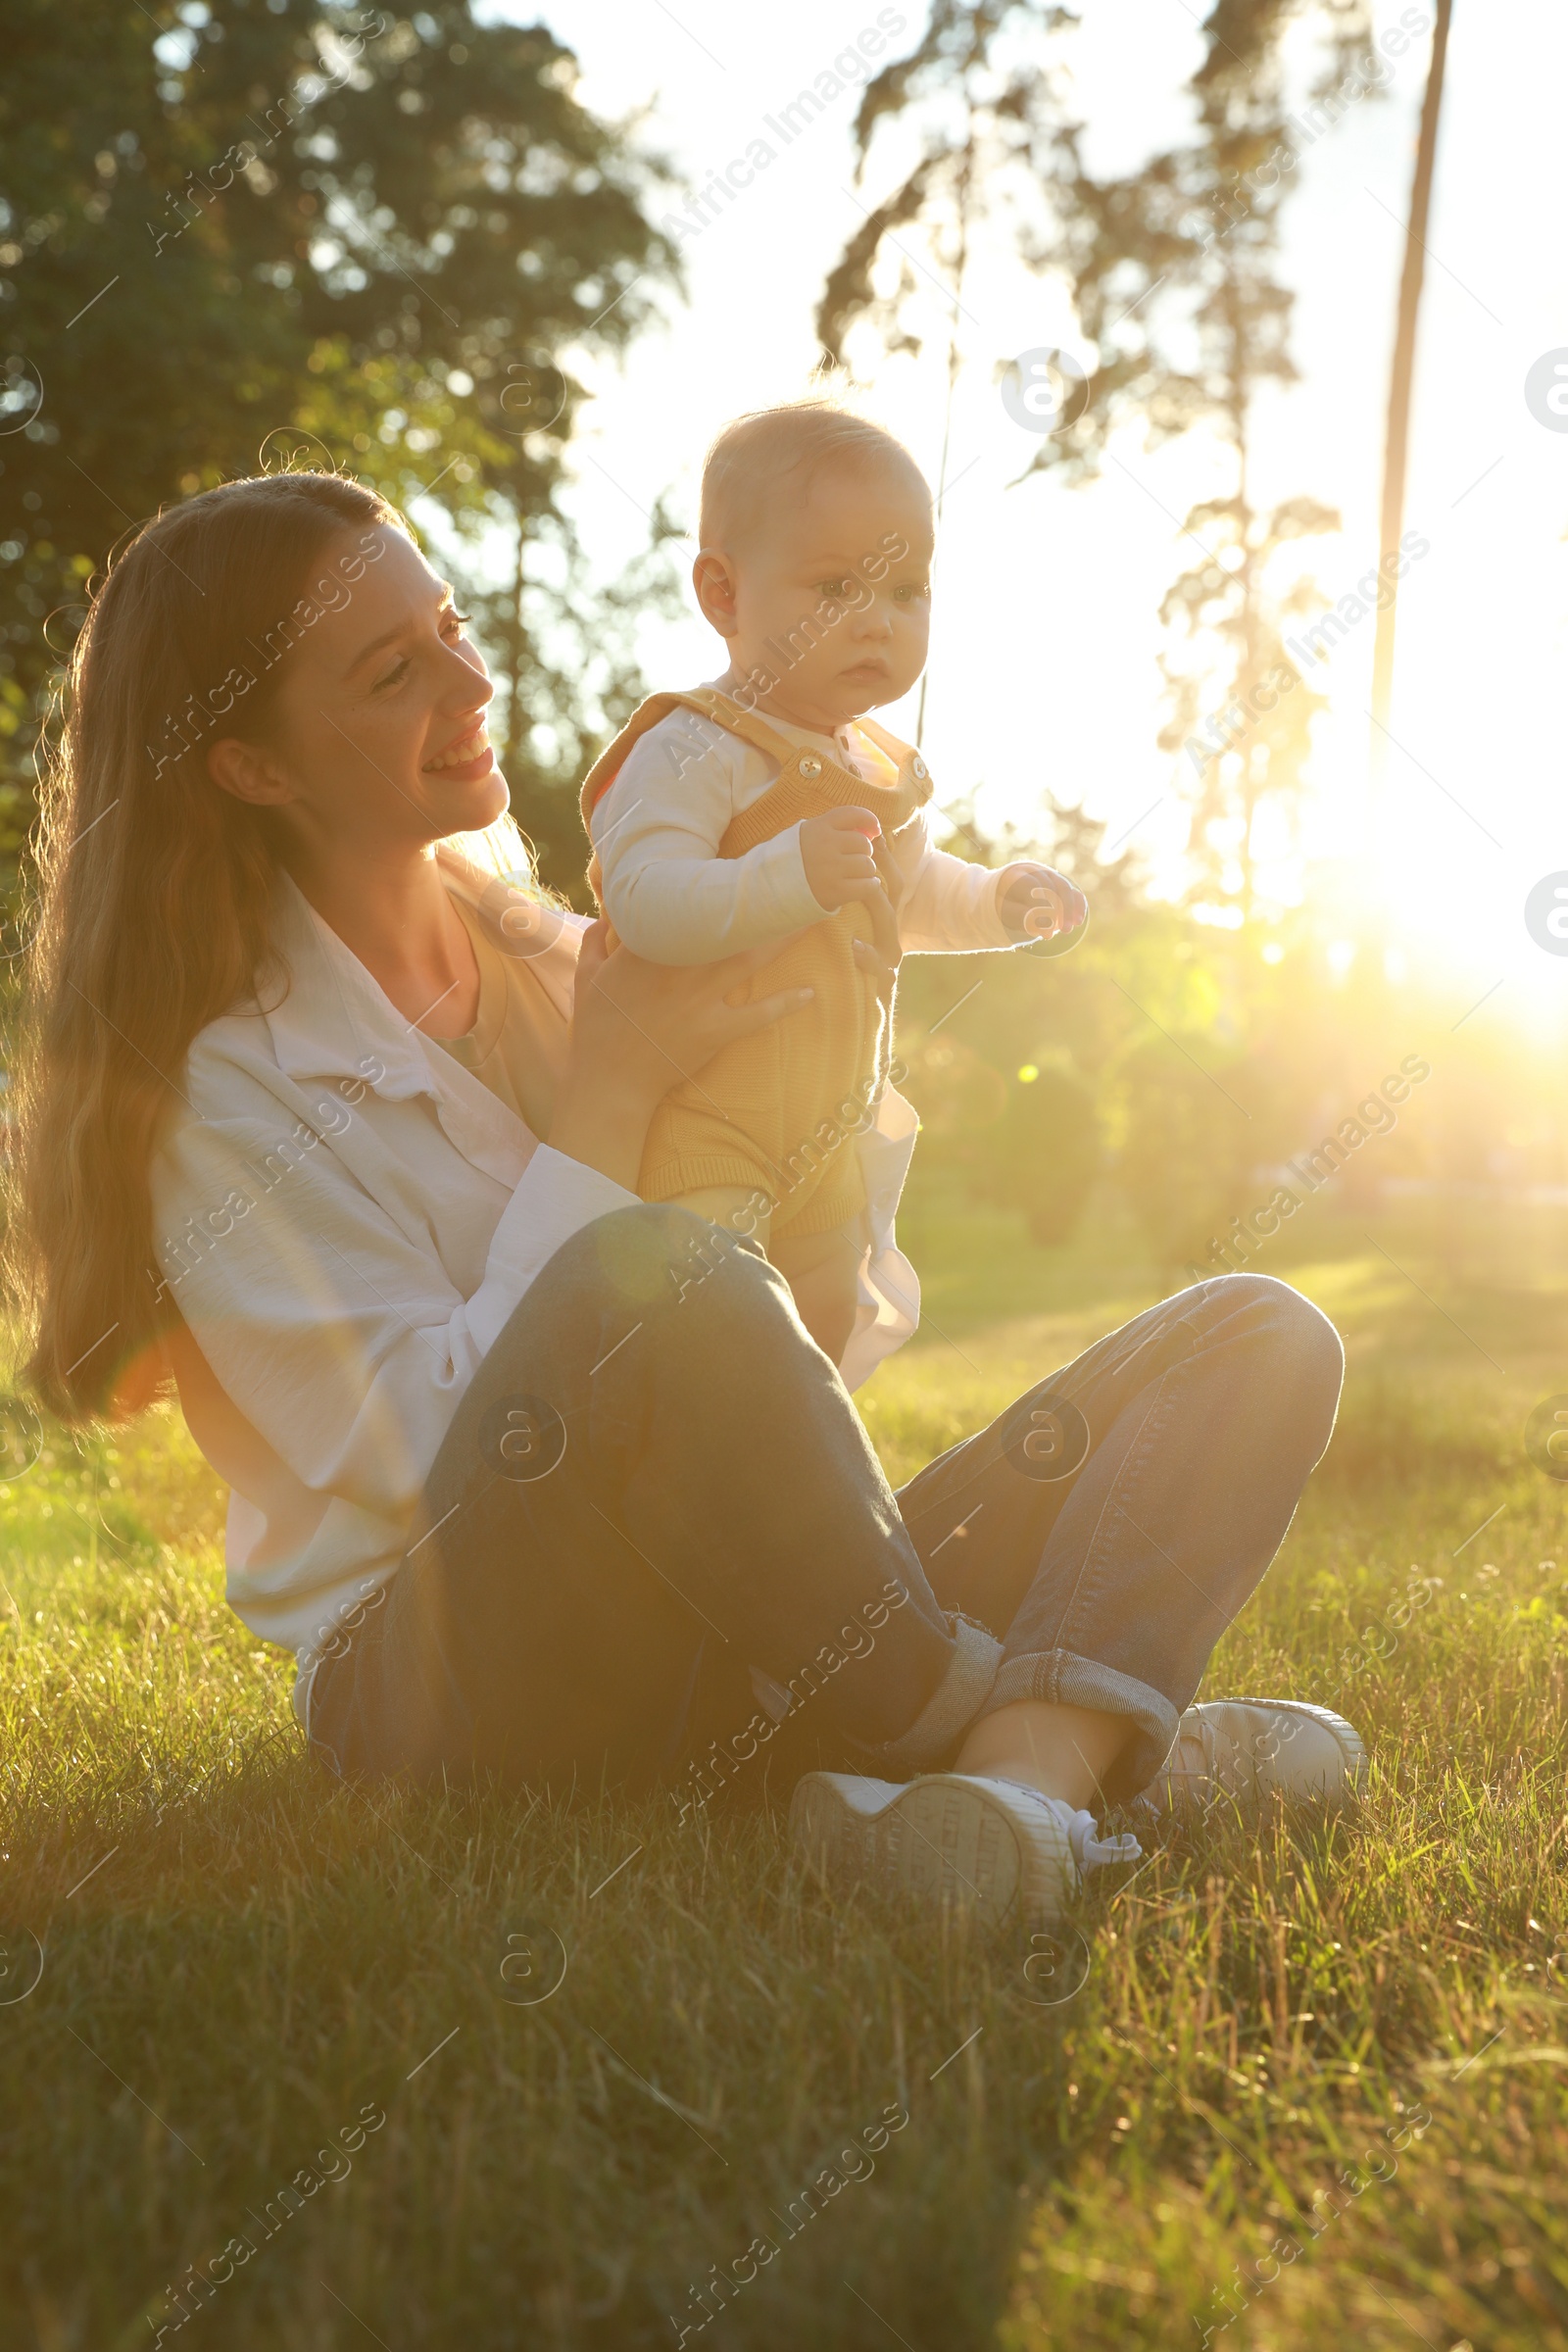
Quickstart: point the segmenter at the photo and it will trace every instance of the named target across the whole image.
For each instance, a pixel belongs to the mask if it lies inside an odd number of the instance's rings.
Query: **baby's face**
[[[854,461],[821,466],[799,495],[786,488],[761,531],[726,564],[733,625],[719,618],[705,593],[705,609],[729,640],[732,677],[753,677],[759,705],[802,724],[833,729],[905,694],[919,676],[927,657],[933,538],[929,491],[913,466],[891,461],[869,465]]]

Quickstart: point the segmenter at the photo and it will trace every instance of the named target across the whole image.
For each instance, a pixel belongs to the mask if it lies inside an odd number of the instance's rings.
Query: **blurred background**
[[[702,451],[731,415],[808,390],[829,367],[915,451],[943,506],[929,676],[885,721],[928,750],[953,849],[983,860],[1044,853],[1090,895],[1091,933],[1071,955],[910,962],[900,1040],[926,1129],[907,1210],[933,1311],[1003,1311],[1091,1263],[1138,1264],[1167,1288],[1184,1270],[1381,1252],[1416,1290],[1541,1288],[1568,1268],[1564,949],[1544,920],[1568,855],[1554,704],[1565,610],[1568,416],[1553,405],[1568,311],[1555,220],[1568,23],[1544,0],[1460,12],[1377,0],[805,0],[785,13],[626,0],[390,12],[278,0],[87,0],[70,12],[6,0],[8,83],[0,104],[0,793],[12,956],[24,941],[36,757],[57,716],[61,666],[112,547],[142,515],[230,475],[293,465],[344,466],[393,495],[460,587],[494,674],[513,801],[550,881],[582,899],[576,781],[639,694],[719,666],[687,586]],[[1356,1108],[1405,1064],[1398,1107]],[[1402,540],[1397,604],[1377,565]]]

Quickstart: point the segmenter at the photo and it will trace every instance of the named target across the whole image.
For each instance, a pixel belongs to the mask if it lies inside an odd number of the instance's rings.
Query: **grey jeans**
[[[569,1241],[533,1283],[461,1402],[428,1480],[424,1526],[364,1628],[318,1670],[308,1711],[311,1741],[342,1773],[492,1778],[538,1787],[708,1787],[759,1753],[897,1776],[949,1761],[972,1721],[1017,1699],[1040,1698],[1125,1714],[1133,1733],[1104,1793],[1130,1797],[1158,1771],[1216,1642],[1269,1565],[1333,1426],[1344,1359],[1334,1327],[1289,1286],[1251,1274],[1209,1279],[1149,1310],[1042,1381],[989,1427],[947,1451],[895,1495],[835,1369],[803,1330],[786,1285],[759,1250],[674,1206],[636,1206],[603,1217]]]

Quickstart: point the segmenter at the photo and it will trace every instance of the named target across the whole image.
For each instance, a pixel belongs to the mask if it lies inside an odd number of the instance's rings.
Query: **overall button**
[[[927,774],[927,767],[920,755],[914,754],[911,762],[911,769],[916,778],[923,780]]]
[[[801,758],[799,764],[799,772],[806,780],[813,780],[821,774],[823,764],[821,760],[813,756],[806,755]]]

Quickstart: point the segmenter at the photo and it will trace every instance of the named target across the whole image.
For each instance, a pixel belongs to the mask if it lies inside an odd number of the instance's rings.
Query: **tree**
[[[1138,851],[1128,849],[1115,858],[1104,857],[1105,820],[1092,817],[1080,804],[1062,802],[1046,790],[1035,823],[1021,825],[1008,817],[994,831],[983,826],[977,811],[978,793],[968,794],[943,808],[940,821],[953,830],[945,846],[956,856],[995,868],[1017,860],[1037,859],[1051,864],[1079,884],[1091,901],[1092,913],[1101,919],[1122,913],[1138,902],[1145,879]],[[1040,942],[1030,953],[1037,956],[1050,951],[1050,943]]]
[[[1390,388],[1380,526],[1380,560],[1393,571],[1393,559],[1402,535],[1408,437],[1417,332],[1452,0],[1439,0],[1422,112],[1398,301]],[[1374,780],[1383,774],[1392,706],[1397,612],[1396,589],[1378,610],[1372,683],[1370,767]]]
[[[1250,503],[1250,419],[1260,387],[1295,379],[1287,344],[1292,296],[1275,280],[1279,212],[1298,150],[1318,133],[1285,115],[1280,41],[1292,19],[1313,15],[1328,29],[1330,58],[1310,114],[1344,112],[1346,77],[1366,55],[1367,22],[1362,0],[1218,0],[1204,25],[1205,57],[1192,82],[1197,133],[1125,177],[1098,179],[1087,170],[1062,67],[1077,16],[1045,0],[938,0],[923,40],[865,89],[856,126],[862,173],[880,126],[911,116],[922,133],[916,158],[857,231],[827,281],[817,323],[826,350],[842,360],[862,328],[886,350],[920,350],[914,316],[927,296],[906,259],[893,283],[879,274],[895,232],[923,227],[954,284],[949,377],[956,364],[962,267],[977,209],[1007,228],[1025,265],[1063,282],[1093,360],[1080,397],[1058,369],[1055,430],[1042,437],[1021,477],[1050,469],[1075,485],[1098,475],[1115,432],[1135,422],[1152,449],[1195,428],[1206,429],[1228,464],[1229,486],[1196,506],[1181,527],[1201,558],[1175,581],[1161,609],[1173,641],[1164,659],[1171,713],[1160,746],[1182,753],[1181,787],[1192,806],[1190,844],[1200,890],[1250,906],[1255,892],[1257,814],[1266,802],[1295,810],[1317,698],[1284,657],[1284,620],[1320,600],[1304,578],[1281,579],[1301,537],[1337,528],[1338,517],[1311,499],[1294,498],[1263,514]]]
[[[1222,1099],[1238,1074],[1227,1066],[1227,1083],[1221,1086],[1198,1057],[1214,1055],[1212,1039],[1195,1037],[1174,1055],[1165,1040],[1150,1040],[1129,1054],[1120,1074],[1126,1104],[1126,1127],[1117,1172],[1120,1186],[1162,1269],[1206,1263],[1213,1241],[1225,1238],[1228,1216],[1248,1205],[1247,1189],[1253,1153],[1249,1130]]]
[[[315,0],[189,0],[155,17],[135,0],[88,0],[65,13],[40,0],[3,0],[8,73],[0,108],[0,302],[5,333],[0,450],[9,534],[0,546],[0,681],[15,815],[24,817],[25,765],[64,641],[112,542],[159,505],[265,465],[334,462],[446,523],[461,550],[504,518],[525,548],[554,546],[558,560],[513,589],[515,612],[532,597],[560,632],[572,636],[571,541],[558,496],[581,392],[571,356],[620,350],[676,271],[672,254],[642,210],[656,172],[576,99],[574,59],[545,28],[477,23],[466,0],[442,0],[398,19]],[[520,643],[513,649],[512,785],[524,823],[578,752],[573,732],[624,698],[625,673],[606,666],[563,725],[565,662]],[[514,394],[529,385],[550,395],[520,410]]]
[[[1086,1081],[1060,1058],[1022,1066],[1008,1084],[1005,1109],[991,1138],[979,1187],[986,1197],[1021,1212],[1032,1239],[1042,1247],[1059,1247],[1072,1237],[1101,1165],[1102,1152],[1095,1095]]]
[[[576,786],[609,732],[628,715],[646,691],[636,653],[637,630],[650,613],[679,614],[683,602],[666,552],[678,529],[659,499],[648,547],[615,581],[593,580],[570,521],[557,511],[536,516],[514,506],[504,524],[512,545],[508,578],[499,585],[485,582],[454,552],[444,557],[498,681],[493,736],[500,729],[502,770],[514,781],[514,805],[523,818],[545,878],[586,903],[585,849]]]

